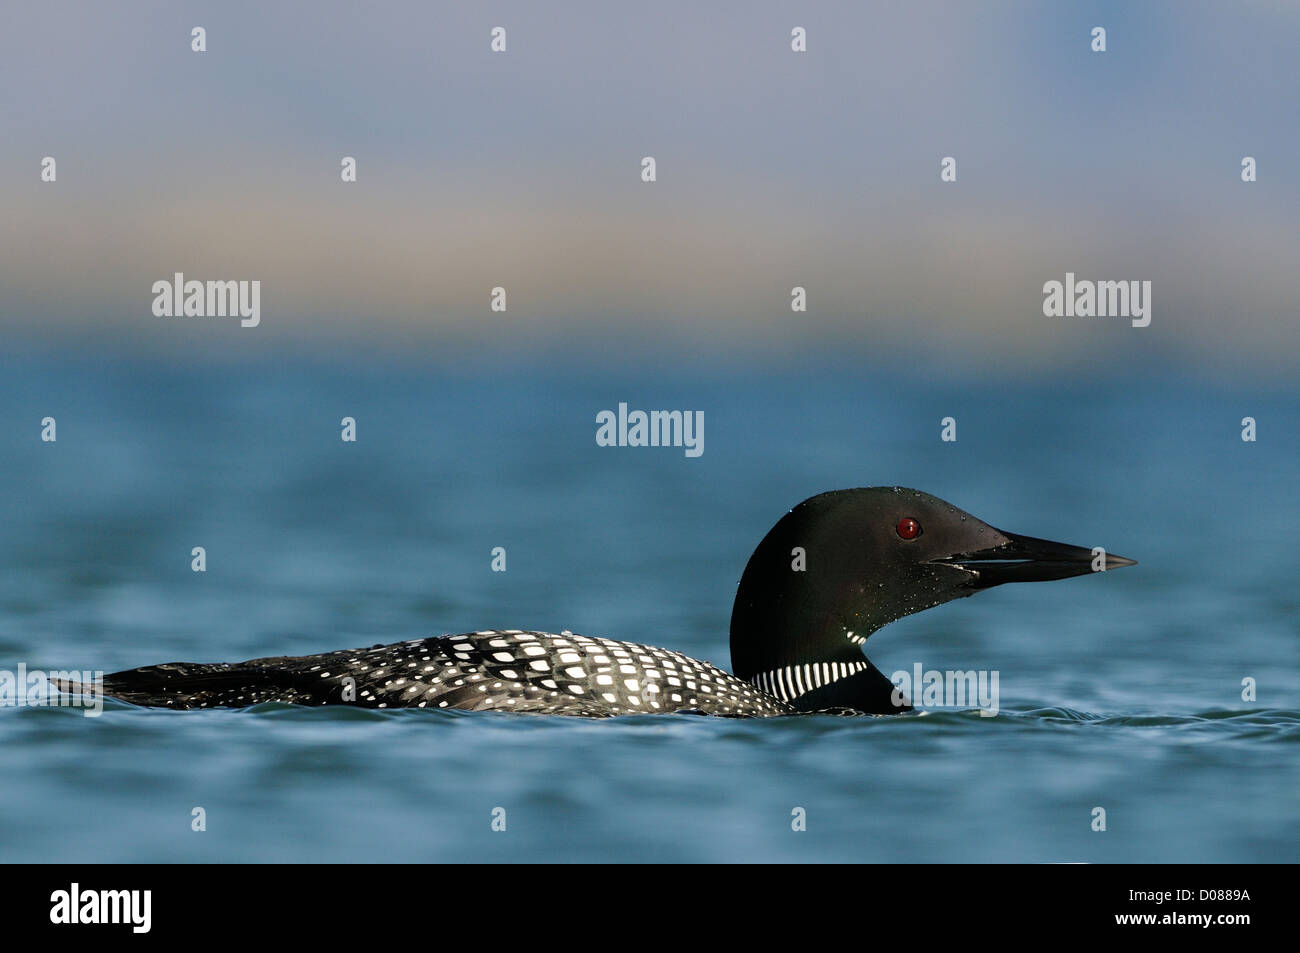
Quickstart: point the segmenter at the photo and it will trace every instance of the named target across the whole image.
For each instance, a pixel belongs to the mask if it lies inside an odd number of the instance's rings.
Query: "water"
[[[959,709],[883,719],[812,717],[756,721],[647,716],[603,721],[430,711],[307,710],[273,704],[246,711],[146,711],[110,701],[99,719],[71,709],[0,708],[0,858],[7,861],[599,861],[1294,861],[1300,853],[1300,649],[1295,572],[1298,400],[1293,392],[1210,386],[1173,377],[988,386],[817,361],[795,368],[697,366],[592,372],[590,362],[487,362],[467,368],[293,362],[189,365],[9,357],[0,369],[0,667],[119,669],[169,660],[228,660],[302,653],[490,627],[561,629],[670,646],[729,668],[727,625],[736,582],[752,547],[789,505],[825,488],[892,483],[920,487],[1011,531],[1109,548],[1142,564],[1101,577],[1001,588],[893,623],[866,645],[880,669],[988,669],[1000,672],[1000,716]],[[704,410],[705,453],[596,448],[594,414],[622,401],[639,408]],[[957,417],[958,442],[939,442],[939,420]],[[342,416],[357,418],[358,443],[338,439]],[[39,420],[57,418],[58,442],[40,442]],[[1259,441],[1242,443],[1239,420],[1258,419]],[[190,572],[192,547],[206,547],[208,572]],[[508,572],[490,572],[492,547],[506,547]],[[506,808],[507,832],[490,830],[494,807]],[[206,810],[207,831],[191,831],[192,808]],[[807,831],[791,831],[793,808],[806,809]],[[1096,806],[1106,809],[1107,831],[1090,830]],[[1240,698],[1246,677],[1257,680],[1257,701]]]

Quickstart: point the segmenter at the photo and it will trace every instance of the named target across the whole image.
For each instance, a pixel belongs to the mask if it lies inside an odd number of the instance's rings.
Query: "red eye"
[[[896,529],[898,534],[902,539],[909,540],[913,539],[921,535],[922,529],[920,524],[916,519],[909,517],[903,517],[897,524]]]

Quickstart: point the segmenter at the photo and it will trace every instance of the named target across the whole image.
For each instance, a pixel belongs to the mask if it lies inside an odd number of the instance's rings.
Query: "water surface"
[[[736,583],[753,546],[791,504],[828,488],[882,484],[916,485],[1008,530],[1112,549],[1141,564],[1106,576],[1001,588],[899,621],[871,637],[866,650],[881,669],[998,670],[1000,715],[953,709],[887,719],[812,717],[755,721],[645,716],[602,721],[429,711],[309,710],[270,704],[246,711],[151,712],[111,701],[98,719],[70,709],[0,709],[0,858],[15,861],[389,861],[560,860],[745,861],[1290,861],[1300,856],[1300,646],[1293,549],[1300,518],[1294,394],[1213,388],[1172,378],[1097,384],[951,385],[836,367],[594,371],[561,363],[457,368],[291,362],[175,368],[109,359],[78,363],[10,357],[0,369],[0,667],[119,669],[170,660],[212,661],[311,652],[491,627],[543,628],[662,644],[728,667],[728,620]],[[597,448],[594,415],[623,401],[644,409],[704,410],[706,451]],[[958,417],[957,443],[939,441],[940,418]],[[339,440],[341,417],[357,418],[358,442]],[[1259,420],[1259,441],[1241,442],[1240,419]],[[39,441],[42,417],[57,418],[57,443]],[[507,548],[507,573],[489,571],[494,546]],[[192,547],[206,547],[207,573],[190,571]],[[493,808],[506,808],[507,831],[491,831]],[[207,831],[190,830],[194,807],[206,810]],[[806,810],[807,831],[791,831],[793,808]],[[1091,830],[1094,807],[1106,809],[1107,831]],[[1242,701],[1242,679],[1256,679],[1257,700]]]

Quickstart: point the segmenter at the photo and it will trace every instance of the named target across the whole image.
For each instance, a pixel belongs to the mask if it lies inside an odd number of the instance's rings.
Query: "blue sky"
[[[779,355],[797,349],[880,356],[955,354],[976,367],[1050,368],[1158,364],[1242,377],[1294,375],[1300,347],[1293,273],[1300,258],[1299,6],[1279,2],[1096,4],[463,3],[313,3],[309,17],[296,4],[49,3],[8,10],[0,44],[0,165],[7,201],[0,241],[0,325],[12,340],[57,349],[112,346],[149,351],[392,349],[625,347]],[[189,277],[262,280],[262,326],[154,318],[149,287],[179,270]],[[1072,271],[1085,278],[1152,280],[1153,322],[1142,330],[1115,319],[1048,319],[1041,314],[1042,284]],[[359,182],[339,182],[341,156],[358,158]],[[507,288],[508,314],[488,312],[489,290]],[[792,286],[808,287],[809,312],[790,313]],[[958,182],[939,182],[940,157],[957,158]],[[808,29],[808,53],[790,52],[791,27]],[[507,28],[508,52],[489,52],[491,27]],[[44,155],[58,159],[58,183],[38,180]],[[655,155],[660,180],[641,183],[639,161]],[[1239,181],[1244,155],[1258,159],[1259,182]],[[190,27],[206,27],[208,52],[190,51]],[[1105,26],[1109,51],[1091,53],[1089,32]]]

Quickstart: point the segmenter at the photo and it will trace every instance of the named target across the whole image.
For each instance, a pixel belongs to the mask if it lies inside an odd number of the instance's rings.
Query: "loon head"
[[[805,500],[784,516],[768,533],[751,556],[740,582],[731,621],[730,643],[734,674],[780,694],[801,711],[846,707],[873,713],[894,713],[909,709],[894,702],[894,685],[862,655],[861,645],[871,633],[895,619],[1004,583],[1061,579],[1135,564],[1133,560],[1093,550],[1002,531],[927,493],[900,487],[874,487],[827,492]]]

